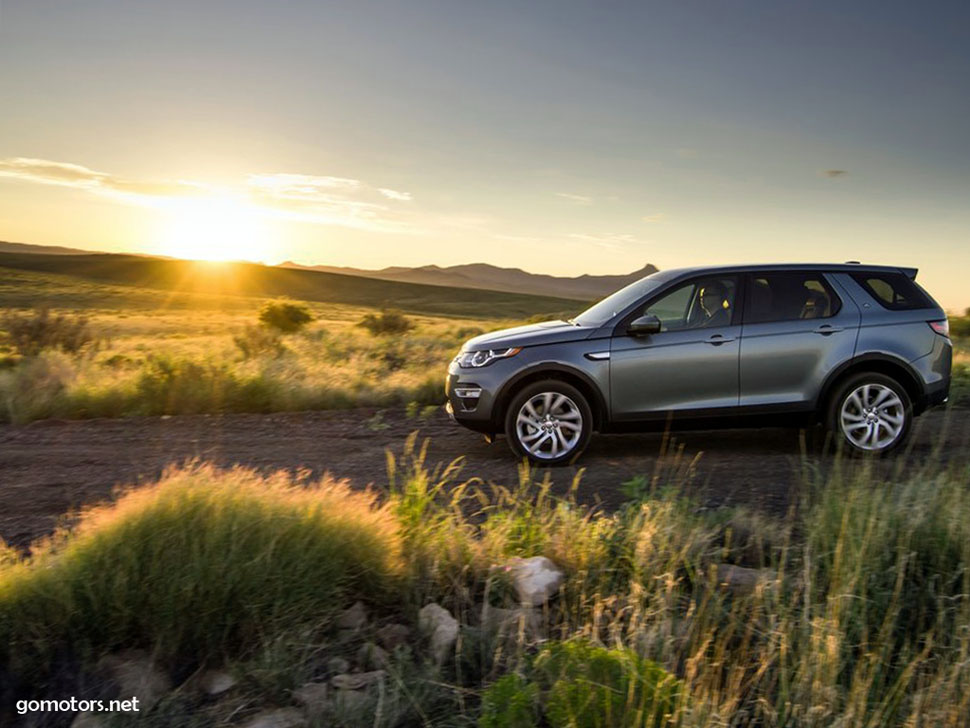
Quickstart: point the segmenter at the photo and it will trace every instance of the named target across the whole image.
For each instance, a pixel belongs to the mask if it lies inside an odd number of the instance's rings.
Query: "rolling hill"
[[[0,268],[70,277],[77,280],[185,293],[209,293],[253,297],[287,297],[300,300],[392,308],[413,313],[489,318],[520,318],[543,314],[578,313],[588,301],[559,297],[543,296],[382,280],[335,273],[238,262],[230,263],[207,263],[121,254],[49,254],[0,252]]]

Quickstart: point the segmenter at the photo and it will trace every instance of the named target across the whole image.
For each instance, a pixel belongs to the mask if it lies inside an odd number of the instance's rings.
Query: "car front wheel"
[[[511,448],[516,455],[527,458],[536,464],[549,465],[559,465],[574,461],[582,452],[588,443],[592,432],[592,411],[584,395],[570,384],[556,380],[544,380],[527,385],[514,396],[506,413],[505,430]]]
[[[854,453],[879,455],[890,452],[904,442],[910,431],[913,417],[912,402],[904,387],[891,377],[876,373],[863,373],[851,377],[840,386],[831,404],[829,412],[829,426],[838,439]]]

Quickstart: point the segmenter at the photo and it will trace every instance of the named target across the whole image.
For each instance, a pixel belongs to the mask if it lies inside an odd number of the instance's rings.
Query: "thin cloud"
[[[646,215],[641,218],[642,221],[648,223],[657,223],[662,221],[666,219],[666,213],[655,213],[654,214]]]
[[[412,200],[410,194],[385,188],[372,187],[357,179],[288,173],[250,174],[240,186],[218,188],[196,181],[141,180],[131,179],[71,163],[23,157],[0,158],[0,177],[26,182],[74,188],[133,204],[164,206],[178,199],[216,195],[242,198],[270,217],[320,224],[388,232],[414,232],[416,227],[393,206],[398,203]]]
[[[593,204],[593,198],[583,195],[559,192],[555,195],[578,205],[587,206]]]
[[[180,196],[197,193],[198,185],[186,182],[152,181],[138,181],[94,170],[81,165],[34,158],[14,157],[0,159],[0,176],[29,182],[82,189],[101,194],[143,197],[163,197]]]
[[[398,212],[388,206],[387,202],[410,201],[411,195],[384,188],[374,188],[357,179],[329,176],[318,176],[288,173],[252,174],[248,176],[249,193],[256,203],[272,210],[276,216],[300,221],[388,232],[408,232],[411,227]]]
[[[387,198],[396,201],[407,201],[409,202],[413,200],[411,193],[398,191],[386,188],[379,188],[378,191]]]
[[[822,174],[826,177],[831,178],[838,178],[843,177],[848,175],[848,171],[839,169],[827,169],[829,170],[824,170]]]

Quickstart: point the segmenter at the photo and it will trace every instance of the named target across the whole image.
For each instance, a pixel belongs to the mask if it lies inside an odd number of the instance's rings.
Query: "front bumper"
[[[446,410],[453,421],[473,430],[490,434],[498,429],[492,418],[495,401],[495,395],[504,380],[499,372],[500,362],[477,369],[462,369],[453,361],[449,367],[445,388],[447,399]]]

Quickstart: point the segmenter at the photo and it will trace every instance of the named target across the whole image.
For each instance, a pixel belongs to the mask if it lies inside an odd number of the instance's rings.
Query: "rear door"
[[[737,309],[740,302],[740,277],[736,275],[712,275],[693,279],[666,291],[640,307],[619,326],[611,342],[611,410],[615,420],[647,419],[669,411],[690,413],[702,410],[736,408],[738,403],[738,361],[740,328]],[[632,336],[626,333],[625,324],[642,315],[656,315],[663,325],[661,332],[647,336]]]
[[[740,404],[742,408],[763,409],[811,409],[827,374],[840,364],[853,356],[860,315],[858,308],[850,298],[839,296],[833,283],[821,271],[780,271],[748,273],[740,347]]]

